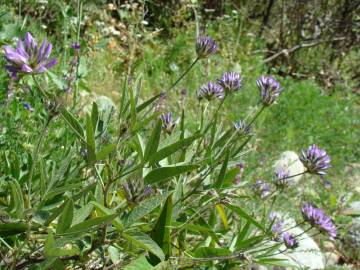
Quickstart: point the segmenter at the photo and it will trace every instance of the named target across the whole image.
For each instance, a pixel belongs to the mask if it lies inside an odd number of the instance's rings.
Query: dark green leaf
[[[222,186],[224,182],[226,170],[228,165],[229,157],[229,152],[227,152],[226,155],[225,159],[220,170],[219,174],[214,186],[215,189],[220,189]]]
[[[68,111],[65,107],[62,106],[60,112],[62,116],[65,121],[74,132],[80,140],[85,141],[84,136],[84,131],[80,123],[79,122],[72,113]]]
[[[187,147],[193,143],[193,141],[201,137],[201,134],[196,134],[196,135],[189,137],[185,139],[182,139],[177,142],[167,146],[163,148],[158,151],[153,155],[151,157],[149,161],[152,162],[157,162],[169,156],[174,153]]]
[[[160,139],[162,124],[161,119],[158,119],[153,130],[149,139],[146,145],[144,155],[144,162],[148,162],[153,154],[157,151]]]
[[[73,217],[74,207],[73,202],[70,198],[66,203],[64,207],[63,211],[59,219],[58,224],[56,229],[56,233],[62,233],[69,229],[72,223]]]
[[[144,178],[145,183],[148,184],[159,183],[164,181],[172,177],[188,172],[192,171],[198,168],[200,166],[198,165],[172,165],[170,166],[166,166],[154,169],[147,174]]]
[[[225,206],[232,210],[232,211],[236,213],[240,216],[244,218],[248,221],[254,225],[262,231],[265,232],[265,228],[260,224],[251,216],[248,214],[242,209],[238,206],[233,205],[229,204],[225,204]]]
[[[160,246],[164,253],[166,260],[171,254],[171,245],[170,230],[172,213],[173,205],[172,199],[172,195],[170,194],[167,199],[165,204],[155,226],[151,232],[151,238]],[[150,262],[154,265],[155,265],[160,262],[159,261],[158,259],[153,256],[150,256]]]
[[[96,155],[95,152],[96,146],[94,130],[92,123],[92,120],[89,115],[87,115],[86,122],[86,133],[87,151],[87,158],[89,163],[92,164],[94,163],[96,159]]]

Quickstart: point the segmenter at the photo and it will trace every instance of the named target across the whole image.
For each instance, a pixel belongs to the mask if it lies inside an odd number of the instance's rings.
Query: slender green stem
[[[201,58],[197,57],[192,63],[179,78],[173,83],[169,89],[167,89],[167,92],[171,91],[187,74],[195,65],[199,60]]]
[[[266,106],[263,105],[260,109],[255,115],[248,125],[250,127],[255,121],[265,108]]]
[[[49,116],[43,128],[35,148],[32,155],[32,162],[31,167],[29,172],[28,181],[28,204],[29,210],[31,207],[31,194],[32,180],[34,171],[38,158],[39,153],[41,146],[43,143],[47,130],[48,127],[53,117]]]
[[[76,43],[79,44],[80,38],[81,25],[82,15],[82,11],[83,5],[82,0],[78,0],[77,3],[77,28]],[[73,106],[74,108],[76,104],[78,99],[79,93],[79,85],[78,81],[79,75],[80,54],[79,52],[77,56],[76,74],[75,89],[73,99]]]

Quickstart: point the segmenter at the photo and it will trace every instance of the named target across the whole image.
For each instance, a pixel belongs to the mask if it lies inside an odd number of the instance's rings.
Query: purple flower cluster
[[[302,152],[300,158],[301,161],[306,168],[309,173],[324,175],[327,173],[324,171],[331,167],[330,163],[331,159],[330,159],[329,155],[327,155],[326,151],[319,148],[314,144],[307,149],[309,150],[302,150]]]
[[[264,106],[268,106],[272,105],[283,90],[284,89],[280,86],[279,82],[276,81],[274,77],[270,76],[261,76],[257,81],[257,85],[260,91],[260,94],[261,100]]]
[[[236,72],[225,72],[224,74],[223,72],[222,78],[218,80],[218,84],[223,87],[224,91],[227,93],[231,93],[237,91],[241,88],[242,84],[242,79],[240,74]]]
[[[271,228],[271,230],[273,234],[273,240],[278,242],[282,240],[287,248],[293,249],[297,247],[298,247],[298,243],[294,236],[291,233],[287,232],[283,232],[283,224],[284,224],[283,220],[279,219],[276,215],[275,213],[271,213],[269,218],[270,220],[273,224]]]
[[[10,72],[12,77],[18,77],[21,73],[22,75],[31,74],[39,74],[44,72],[48,69],[52,67],[58,63],[56,58],[49,60],[50,55],[52,50],[52,44],[48,42],[44,39],[41,45],[39,47],[36,41],[28,31],[25,35],[24,41],[19,38],[16,49],[14,49],[7,45],[3,47],[5,57],[9,65],[6,65],[6,69]]]
[[[299,246],[298,242],[295,237],[291,233],[285,232],[282,235],[283,241],[286,247],[290,249],[293,249]]]
[[[199,36],[196,41],[196,51],[198,58],[204,58],[208,57],[213,54],[215,54],[217,50],[217,46],[215,41],[211,38],[207,36]]]
[[[211,82],[208,82],[208,83],[200,87],[199,91],[198,92],[198,98],[199,100],[206,99],[209,101],[215,99],[215,98],[222,99],[223,99],[225,95],[224,92],[223,88],[219,85],[215,83]]]
[[[301,210],[304,220],[310,223],[310,225],[315,227],[319,229],[321,233],[322,232],[326,232],[329,235],[332,240],[336,237],[337,233],[336,227],[330,217],[325,214],[323,210],[315,207],[309,203],[306,203],[302,206]]]
[[[252,187],[256,194],[257,194],[262,198],[263,198],[267,197],[270,193],[270,185],[268,183],[261,180],[257,180],[255,184]]]
[[[245,121],[241,120],[237,121],[239,122],[234,123],[234,127],[237,132],[241,135],[247,135],[251,134],[251,128],[248,124],[247,125]]]
[[[160,116],[162,121],[162,127],[164,131],[168,134],[171,134],[173,131],[175,127],[178,123],[179,122],[179,118],[174,121],[173,122],[172,113],[170,112],[166,113],[164,113]]]
[[[275,185],[278,187],[286,187],[289,183],[289,179],[290,174],[289,170],[283,167],[280,167],[275,170],[275,177],[276,177],[275,181]]]

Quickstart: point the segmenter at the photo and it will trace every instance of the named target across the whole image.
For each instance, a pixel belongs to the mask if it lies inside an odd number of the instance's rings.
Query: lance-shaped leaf
[[[69,229],[72,223],[73,217],[74,207],[73,202],[70,198],[66,203],[64,207],[63,211],[59,219],[57,229],[56,227],[56,232],[58,233],[62,233]]]
[[[200,137],[201,137],[201,134],[196,134],[196,135],[183,139],[180,140],[176,142],[161,149],[151,156],[150,161],[151,162],[157,162],[169,156],[178,151],[186,148],[194,142],[192,141],[194,141]]]
[[[86,125],[86,137],[87,155],[87,159],[90,164],[94,163],[96,159],[96,156],[95,152],[96,146],[94,130],[91,117],[88,115],[87,114]]]
[[[170,230],[172,213],[173,205],[172,199],[172,195],[169,195],[164,206],[160,215],[154,228],[151,232],[151,238],[161,247],[166,259],[171,255],[171,243]],[[155,256],[150,256],[150,262],[154,265],[155,265],[159,262],[158,258],[153,257]]]
[[[169,179],[169,178],[180,175],[181,174],[192,171],[198,168],[200,166],[198,165],[178,165],[174,165],[166,166],[158,168],[156,168],[149,172],[144,178],[145,183],[148,184],[159,183]]]
[[[147,143],[145,148],[144,157],[144,162],[148,162],[150,159],[151,155],[153,155],[157,151],[160,139],[162,124],[161,119],[158,119],[155,126]]]
[[[21,188],[18,182],[14,180],[12,181],[10,181],[9,184],[11,191],[11,197],[9,209],[10,213],[14,215],[14,216],[18,218],[22,218],[24,211],[24,202]]]
[[[85,141],[84,136],[84,131],[81,125],[74,115],[70,112],[64,107],[62,106],[60,111],[61,115],[65,121],[68,125],[70,127],[80,140]]]
[[[229,152],[227,152],[226,155],[225,159],[220,170],[219,174],[214,186],[215,189],[220,189],[222,186],[224,182],[225,178],[226,170],[228,165],[229,157]]]

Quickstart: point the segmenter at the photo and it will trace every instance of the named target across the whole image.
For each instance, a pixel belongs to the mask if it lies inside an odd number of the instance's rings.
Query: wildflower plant
[[[271,211],[280,192],[292,187],[285,184],[292,176],[286,171],[277,171],[275,181],[248,179],[241,162],[255,133],[251,132],[262,111],[274,104],[283,89],[272,76],[261,76],[257,83],[260,90],[258,110],[246,119],[228,127],[220,114],[230,95],[241,95],[242,77],[239,73],[225,72],[217,83],[205,83],[196,94],[200,100],[207,99],[207,105],[195,119],[191,120],[185,104],[182,110],[173,114],[181,116],[175,120],[172,114],[157,108],[156,103],[164,94],[160,93],[142,101],[140,79],[131,84],[125,77],[120,100],[115,113],[103,114],[95,101],[89,111],[81,114],[80,104],[70,107],[64,101],[72,92],[59,89],[41,76],[34,76],[44,73],[57,62],[49,59],[52,47],[46,40],[40,46],[28,32],[24,41],[20,40],[16,49],[5,46],[6,69],[33,89],[45,113],[38,122],[36,141],[30,152],[18,159],[17,149],[8,149],[4,156],[6,160],[0,184],[0,239],[6,248],[1,248],[0,267],[52,269],[75,267],[86,267],[96,262],[97,267],[105,269],[142,265],[147,269],[160,264],[166,267],[228,269],[235,267],[280,262],[272,256],[297,247],[301,239],[284,228],[282,219],[266,217]],[[336,228],[330,217],[320,210],[307,203],[299,212],[312,229],[324,232],[331,238],[336,238]],[[300,157],[309,174],[323,174],[330,166],[330,160],[325,151],[313,146]],[[196,60],[165,92],[172,90],[200,59],[212,56],[217,50],[216,42],[208,37],[199,37],[196,42]],[[77,44],[73,46],[75,62],[70,65],[70,70],[74,71],[81,51]],[[65,78],[69,90],[77,77]],[[55,143],[48,135],[57,134]],[[28,80],[21,80],[26,75],[31,75]],[[26,110],[33,108],[26,103]]]

